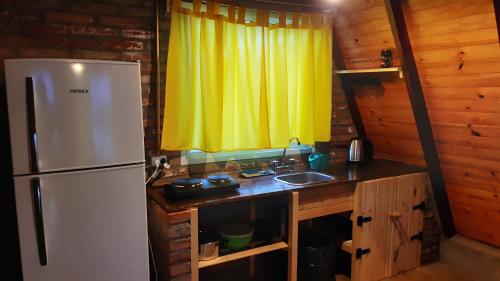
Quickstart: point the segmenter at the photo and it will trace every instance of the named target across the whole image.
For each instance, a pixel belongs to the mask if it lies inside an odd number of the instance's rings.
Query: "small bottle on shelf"
[[[389,49],[385,49],[381,51],[381,53],[380,60],[381,58],[380,66],[381,68],[385,68],[392,67],[393,63],[392,56],[392,51]]]

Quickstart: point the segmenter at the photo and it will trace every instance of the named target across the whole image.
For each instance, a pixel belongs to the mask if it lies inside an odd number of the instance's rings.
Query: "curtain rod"
[[[305,7],[319,9],[323,9],[319,7],[314,5],[306,4],[282,2],[278,1],[264,0],[257,0],[254,2],[259,3],[265,3],[270,4],[283,5],[301,7]]]
[[[278,1],[266,0],[256,0],[255,3],[268,4],[281,5],[297,7],[302,7],[307,8],[318,9],[318,12],[327,13],[331,13],[332,11],[335,15],[335,13],[337,9],[332,7],[329,8],[325,7],[320,7],[313,5],[306,4],[292,3],[286,3]],[[170,11],[170,6],[171,0],[166,0],[167,3],[166,8],[167,6],[167,11]],[[224,7],[229,7],[230,4],[222,3],[219,4]],[[268,10],[272,13],[280,13],[284,11],[282,11]],[[187,2],[191,3],[194,1],[190,0],[181,0],[181,2]],[[259,10],[256,8],[252,8],[246,7],[247,10]],[[205,0],[200,1],[205,4],[208,2]],[[235,6],[237,6],[236,3]]]

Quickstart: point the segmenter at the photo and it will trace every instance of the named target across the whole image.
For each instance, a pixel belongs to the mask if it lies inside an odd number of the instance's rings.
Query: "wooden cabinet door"
[[[425,189],[429,182],[427,173],[413,174],[370,181],[360,182],[355,190],[353,212],[353,235],[352,272],[351,281],[377,281],[418,267],[420,263],[421,240],[417,238],[423,227],[423,211],[414,207],[423,202],[425,197]]]

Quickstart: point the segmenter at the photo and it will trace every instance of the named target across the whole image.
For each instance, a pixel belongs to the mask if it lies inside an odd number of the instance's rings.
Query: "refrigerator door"
[[[140,75],[140,67],[138,63],[78,60],[32,59],[14,59],[5,61],[10,129],[12,147],[14,175],[35,174],[39,172],[59,171],[108,166],[127,163],[144,162],[144,153]]]
[[[14,178],[22,266],[24,281],[149,281],[149,275],[145,192],[143,164],[125,167],[52,174],[40,176],[23,176]]]

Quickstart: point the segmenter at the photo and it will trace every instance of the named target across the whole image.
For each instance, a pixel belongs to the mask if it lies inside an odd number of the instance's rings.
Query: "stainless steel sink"
[[[302,186],[318,184],[333,181],[335,178],[331,176],[315,172],[303,172],[299,173],[289,174],[277,176],[273,179],[291,185]]]

